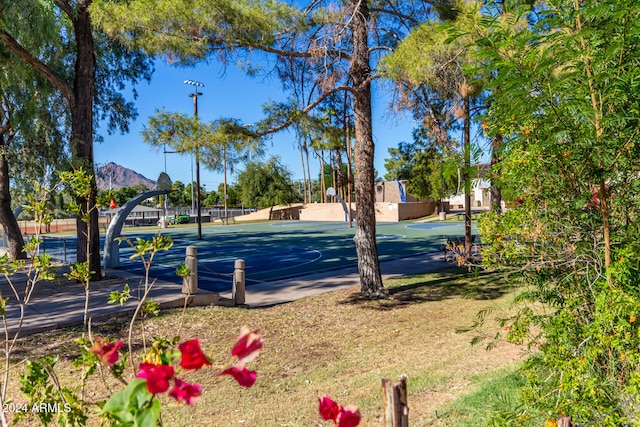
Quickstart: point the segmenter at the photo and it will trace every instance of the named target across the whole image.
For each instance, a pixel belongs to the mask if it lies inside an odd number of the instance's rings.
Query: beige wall
[[[376,212],[376,221],[381,222],[397,222],[402,220],[413,219],[433,214],[437,208],[437,202],[394,203],[382,202],[377,202],[375,206]],[[319,204],[307,204],[300,212],[300,220],[307,221],[344,221],[344,211],[340,203],[333,203]],[[355,218],[356,205],[352,203],[352,216]]]
[[[398,205],[400,213],[400,219],[403,220],[419,218],[430,215],[437,214],[438,210],[439,203],[434,201],[430,201],[426,202],[402,203]]]
[[[399,203],[377,202],[376,205],[376,220],[379,222],[397,222],[405,220],[415,219],[434,214],[436,212],[438,204],[435,202],[417,202]]]
[[[314,203],[305,205],[304,207],[300,212],[300,220],[305,221],[345,221],[345,213],[341,203]],[[352,203],[352,217],[355,217],[355,204]]]
[[[274,206],[272,211],[270,208],[263,209],[244,215],[235,217],[235,221],[269,220],[271,215],[271,220],[295,220],[299,219],[299,212],[303,207],[302,203],[289,206]]]

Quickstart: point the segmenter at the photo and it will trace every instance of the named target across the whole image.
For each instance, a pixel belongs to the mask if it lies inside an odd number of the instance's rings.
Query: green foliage
[[[111,304],[119,304],[122,306],[128,301],[131,296],[130,288],[128,284],[125,284],[122,291],[115,291],[111,292],[106,303]]]
[[[521,389],[522,401],[533,413],[538,412],[553,420],[561,413],[571,414],[575,420],[587,421],[608,413],[609,425],[628,420],[633,412],[623,403],[640,391],[636,372],[640,367],[640,336],[636,319],[640,310],[638,244],[636,239],[621,244],[614,252],[616,260],[608,273],[613,279],[613,285],[608,284],[599,241],[601,226],[598,216],[588,209],[574,212],[569,205],[563,212],[546,208],[543,202],[531,197],[522,200],[521,205],[502,214],[488,213],[481,217],[479,228],[485,246],[482,251],[484,266],[509,271],[510,283],[519,289],[515,302],[514,311],[501,319],[506,339],[515,343],[528,343],[535,351],[522,370],[528,384]]]
[[[74,280],[84,283],[88,282],[90,280],[91,276],[94,272],[90,270],[88,262],[76,262],[70,266],[70,272],[63,275],[69,279]]]
[[[49,188],[36,182],[32,182],[33,189],[34,190],[27,195],[28,202],[23,205],[25,210],[31,214],[34,221],[40,224],[50,224],[53,220],[53,216],[49,213],[48,199],[50,195],[58,187]]]
[[[124,4],[101,0],[92,2],[92,17],[108,34],[120,36],[121,41],[127,45],[136,47],[143,46],[145,50],[154,55],[170,54],[174,59],[189,64],[205,57],[209,49],[228,48],[228,52],[222,49],[221,54],[230,54],[237,45],[251,46],[272,44],[275,32],[282,27],[290,27],[301,12],[284,3],[272,1],[255,1],[249,0],[221,2],[214,7],[206,0],[189,1],[184,3],[170,0],[153,1],[152,7],[147,1],[137,1]],[[176,34],[185,31],[192,34],[189,41],[186,37],[166,36],[167,32]],[[191,23],[185,28],[184,22]],[[228,44],[227,40],[236,40]],[[197,33],[198,37],[192,37]]]
[[[126,238],[117,238],[118,242],[127,241],[134,250],[134,254],[130,255],[130,259],[141,258],[145,261],[147,256],[149,257],[149,263],[157,252],[169,250],[173,245],[173,241],[170,236],[164,236],[158,233],[151,239],[147,240],[137,237],[135,243]]]
[[[181,263],[179,267],[176,270],[176,275],[183,278],[188,277],[190,274],[190,270],[186,264],[182,263]]]
[[[93,190],[92,181],[95,179],[93,175],[88,173],[82,168],[74,171],[63,171],[59,173],[62,183],[66,184],[74,195],[85,198],[89,197]]]
[[[160,312],[160,305],[153,300],[154,299],[145,300],[142,306],[141,313],[145,316],[158,316]]]
[[[137,427],[157,427],[161,408],[160,400],[154,399],[154,395],[148,392],[147,387],[146,380],[142,379],[134,379],[129,383],[125,389],[118,392],[111,396],[102,409],[102,412],[108,419],[116,421],[123,425]]]
[[[607,4],[589,0],[577,3],[562,0],[533,10],[526,4],[506,10],[499,3],[488,3],[481,17],[477,9],[467,17],[473,23],[467,30],[475,35],[475,52],[483,64],[482,72],[492,77],[487,86],[491,90],[490,107],[484,118],[488,135],[504,135],[505,147],[495,180],[501,186],[509,209],[505,214],[486,213],[479,222],[484,267],[508,271],[511,283],[519,288],[513,312],[501,319],[508,341],[529,343],[533,351],[524,367],[526,384],[521,390],[521,400],[528,410],[554,420],[560,414],[569,414],[578,423],[595,422],[599,425],[621,425],[639,422],[632,406],[637,403],[640,336],[636,320],[640,307],[640,240],[637,144],[640,86],[636,83],[640,54],[640,25],[635,18],[640,11],[639,3],[628,0]]]
[[[240,189],[242,203],[246,206],[250,206],[259,208],[265,208],[281,204],[288,204],[299,201],[295,191],[291,182],[291,173],[281,163],[278,157],[273,157],[267,162],[254,162],[247,164],[245,170],[239,174],[237,184]]]
[[[53,265],[51,256],[47,253],[40,255],[36,255],[32,257],[32,266],[36,273],[35,278],[36,281],[42,280],[47,281],[53,281],[57,278],[54,266]]]
[[[440,199],[455,194],[458,186],[458,170],[461,166],[461,156],[455,154],[447,155],[441,150],[426,136],[424,128],[420,131],[414,132],[414,140],[413,144],[405,143],[400,143],[397,148],[392,147],[388,149],[390,157],[385,160],[385,168],[387,172],[384,177],[387,180],[407,180],[407,192],[418,198],[425,198]]]
[[[24,260],[10,260],[8,251],[3,254],[4,255],[0,255],[0,273],[6,277],[11,276],[24,267]]]
[[[228,185],[226,190],[227,196],[227,206],[242,206],[241,193],[241,188],[236,184],[234,185]],[[224,184],[220,183],[218,187],[217,192],[219,196],[219,204],[223,204]]]
[[[524,379],[519,372],[508,369],[472,377],[471,381],[474,391],[460,396],[442,410],[438,411],[444,425],[454,425],[458,427],[478,427],[510,425],[524,418],[534,427],[544,427],[544,419],[531,420],[531,417],[518,402],[518,389],[524,385]]]
[[[85,413],[86,409],[81,401],[76,398],[74,390],[60,386],[54,372],[57,357],[47,356],[39,361],[27,361],[25,373],[20,375],[20,389],[29,399],[29,403],[21,410],[15,413],[15,422],[35,417],[44,425],[48,425],[55,420],[58,425],[68,425],[81,426],[86,425],[87,417]]]
[[[89,224],[91,216],[91,212],[95,207],[90,205],[92,199],[95,194],[95,176],[82,168],[72,171],[63,171],[59,173],[61,183],[65,185],[72,196],[72,199],[68,206],[69,211],[79,217],[84,223]]]
[[[89,339],[85,338],[79,338],[74,341],[77,343],[80,349],[81,353],[73,362],[73,366],[77,368],[80,367],[84,369],[82,374],[81,381],[83,384],[89,376],[93,374],[96,370],[99,362],[99,358],[89,350],[92,344]]]
[[[180,360],[181,356],[181,352],[176,348],[180,340],[180,336],[175,336],[170,340],[163,337],[153,337],[153,342],[151,347],[148,352],[147,356],[145,357],[145,361],[155,364],[172,365]]]

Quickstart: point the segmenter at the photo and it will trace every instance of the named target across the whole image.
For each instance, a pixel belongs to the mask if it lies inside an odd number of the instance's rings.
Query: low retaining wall
[[[271,220],[296,220],[300,219],[299,211],[303,208],[302,203],[289,206],[274,206],[273,209],[269,208],[263,209],[244,215],[235,217],[235,221]]]
[[[345,221],[345,214],[344,209],[341,203],[314,203],[305,205],[300,211],[300,221]],[[355,204],[352,203],[352,218],[355,218]]]
[[[376,214],[376,221],[381,222],[398,222],[404,220],[414,219],[434,214],[437,210],[438,206],[438,202],[419,202],[397,203],[378,202],[375,204]],[[337,203],[318,203],[316,204],[307,204],[300,211],[299,219],[305,221],[344,221],[344,211],[341,204]],[[351,207],[352,209],[352,218],[355,218],[357,206],[354,202]]]

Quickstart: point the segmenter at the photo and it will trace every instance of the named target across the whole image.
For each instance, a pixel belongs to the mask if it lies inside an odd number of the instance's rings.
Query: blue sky
[[[137,86],[138,98],[135,102],[139,115],[137,120],[130,125],[130,132],[126,134],[107,135],[104,127],[100,128],[105,141],[95,145],[95,160],[98,165],[113,162],[136,171],[149,178],[155,180],[165,167],[165,154],[142,141],[141,132],[151,116],[161,109],[193,115],[193,99],[187,95],[193,92],[194,87],[184,83],[185,79],[203,82],[205,86],[199,90],[204,94],[198,98],[198,112],[201,119],[208,122],[220,118],[235,118],[244,123],[253,123],[263,118],[262,105],[271,100],[280,101],[286,99],[280,89],[280,83],[277,78],[249,77],[230,64],[225,71],[218,63],[189,68],[177,67],[159,60],[151,83],[143,82]],[[376,144],[375,167],[381,176],[385,173],[384,160],[388,155],[387,148],[397,146],[400,141],[412,141],[411,132],[415,125],[408,114],[395,115],[389,114],[388,105],[390,94],[378,86],[374,87],[374,140]],[[303,177],[300,156],[293,131],[285,130],[273,136],[267,144],[267,155],[279,155],[291,172],[294,179],[300,181]],[[173,181],[190,182],[192,175],[191,156],[177,154],[166,154],[167,172]],[[215,190],[223,179],[222,174],[201,168],[201,183],[209,190]],[[311,158],[312,176],[316,178],[320,167],[318,160]],[[228,174],[229,183],[235,181],[235,175]],[[235,172],[242,170],[240,165]]]

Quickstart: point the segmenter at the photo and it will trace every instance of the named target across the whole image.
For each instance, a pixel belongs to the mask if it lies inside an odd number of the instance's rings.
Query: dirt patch
[[[307,298],[292,303],[261,309],[240,309],[217,307],[188,309],[182,320],[179,309],[139,324],[136,330],[135,356],[138,361],[145,341],[149,343],[153,336],[171,337],[177,334],[184,340],[197,337],[214,364],[223,365],[230,361],[229,352],[242,324],[261,331],[264,338],[264,350],[252,367],[258,371],[258,381],[252,389],[241,389],[226,378],[217,378],[212,369],[186,374],[185,380],[201,384],[205,390],[201,399],[195,407],[180,406],[162,396],[164,426],[303,426],[324,425],[317,413],[317,397],[326,393],[343,405],[357,404],[363,415],[362,426],[380,426],[381,406],[381,379],[397,379],[403,372],[408,375],[409,400],[411,425],[425,425],[438,417],[438,408],[461,395],[473,391],[470,380],[472,376],[513,364],[523,356],[522,348],[503,343],[488,352],[482,345],[471,346],[471,334],[455,333],[462,327],[469,325],[478,311],[490,305],[497,313],[509,307],[510,298],[497,277],[489,275],[477,277],[455,269],[389,282],[393,298],[379,301],[360,300],[357,287]],[[71,367],[71,361],[78,353],[72,339],[79,335],[72,330],[25,337],[18,350],[20,359],[39,357],[46,353],[60,354],[59,375],[63,383],[76,384],[79,373]],[[125,322],[119,321],[93,324],[93,334],[124,339],[126,335]],[[86,387],[97,397],[106,395],[103,384],[96,378]],[[25,401],[16,389],[17,377],[14,373],[11,385],[13,401]],[[491,336],[499,329],[498,323],[489,318],[484,331]]]

